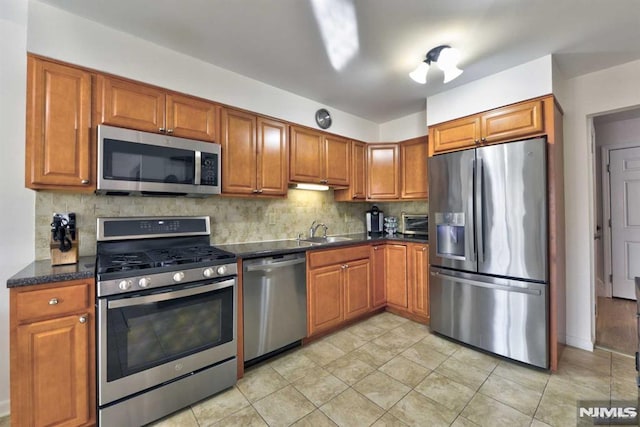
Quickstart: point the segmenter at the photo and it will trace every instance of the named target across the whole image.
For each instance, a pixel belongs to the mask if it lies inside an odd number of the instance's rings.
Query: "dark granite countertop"
[[[321,249],[359,244],[378,241],[381,243],[389,241],[428,243],[428,239],[423,236],[418,237],[404,236],[400,234],[394,236],[382,235],[369,236],[365,233],[338,235],[342,237],[347,237],[351,240],[346,240],[318,245],[292,239],[286,240],[256,242],[232,244],[214,245],[235,254],[241,258],[252,258]],[[79,279],[91,278],[95,277],[95,256],[84,256],[79,258],[79,262],[75,264],[58,266],[51,266],[50,260],[36,260],[7,280],[7,288],[42,284]]]
[[[358,233],[356,234],[342,234],[337,236],[342,237],[346,237],[350,239],[336,242],[321,244],[312,244],[302,241],[298,241],[294,239],[243,243],[218,245],[214,243],[215,246],[233,253],[239,257],[245,259],[258,257],[279,255],[287,253],[303,252],[309,250],[313,250],[360,244],[378,241],[382,243],[386,241],[412,242],[419,243],[429,243],[425,236],[416,237],[406,236],[399,234],[392,236],[382,234],[380,235],[369,236],[365,233]]]
[[[91,278],[95,277],[95,256],[84,256],[79,258],[79,262],[75,264],[56,266],[52,266],[50,259],[34,261],[16,274],[7,280],[7,288],[43,284],[62,281]]]

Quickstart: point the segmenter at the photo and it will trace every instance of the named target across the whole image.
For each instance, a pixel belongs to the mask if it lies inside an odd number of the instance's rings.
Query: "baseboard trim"
[[[0,417],[2,417],[6,416],[10,414],[10,400],[6,400],[4,401],[0,401]]]
[[[575,337],[569,336],[571,335],[566,335],[566,345],[574,347],[588,351],[593,352],[594,346],[591,340],[586,340],[581,338]]]

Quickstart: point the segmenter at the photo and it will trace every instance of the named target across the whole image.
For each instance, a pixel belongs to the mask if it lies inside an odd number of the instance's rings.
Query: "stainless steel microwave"
[[[409,214],[402,211],[401,218],[399,228],[400,233],[408,235],[413,235],[428,236],[428,214]]]
[[[216,143],[206,142],[103,125],[97,125],[97,194],[116,195],[177,195],[199,197],[220,194],[221,189],[220,176],[220,145]]]

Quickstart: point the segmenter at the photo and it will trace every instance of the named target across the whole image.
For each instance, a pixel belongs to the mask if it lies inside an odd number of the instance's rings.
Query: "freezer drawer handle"
[[[473,286],[482,287],[492,289],[503,290],[509,292],[514,292],[527,294],[534,295],[541,295],[541,291],[539,290],[509,286],[475,281],[471,280],[448,275],[443,274],[436,272],[431,272],[432,276],[441,278],[445,280],[449,280]]]
[[[275,269],[286,267],[303,263],[306,261],[305,258],[297,258],[297,259],[279,262],[263,264],[249,265],[245,267],[245,271],[262,271],[269,272]]]

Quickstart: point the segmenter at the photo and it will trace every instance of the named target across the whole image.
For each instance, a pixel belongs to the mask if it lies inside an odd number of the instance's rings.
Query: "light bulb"
[[[427,78],[427,73],[429,69],[429,65],[425,62],[421,62],[416,68],[416,69],[409,74],[412,79],[418,83],[425,84],[426,84]]]

